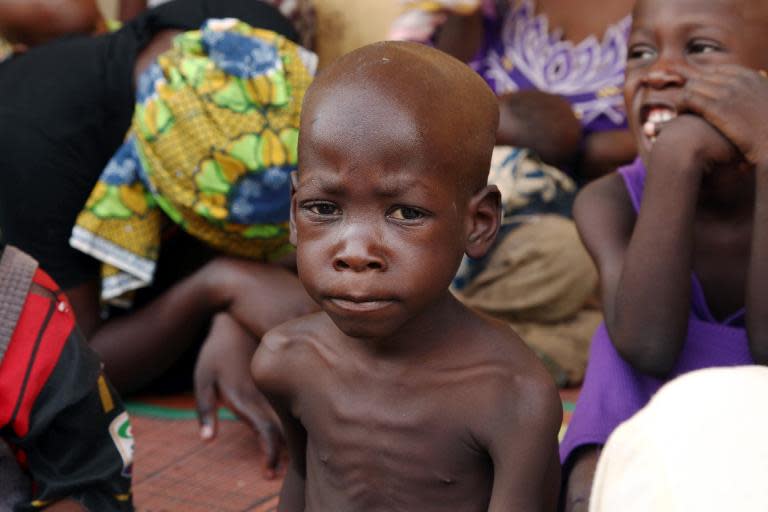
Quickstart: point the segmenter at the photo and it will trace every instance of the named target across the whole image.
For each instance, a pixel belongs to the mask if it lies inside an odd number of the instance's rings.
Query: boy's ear
[[[291,187],[291,199],[290,208],[289,229],[290,227],[289,242],[295,247],[297,244],[297,237],[295,221],[296,198],[295,195],[298,184],[298,175],[297,171],[293,171],[290,173]]]
[[[465,252],[470,258],[479,258],[485,255],[493,244],[501,224],[501,195],[496,185],[488,185],[475,194],[470,200],[467,214],[469,222]]]

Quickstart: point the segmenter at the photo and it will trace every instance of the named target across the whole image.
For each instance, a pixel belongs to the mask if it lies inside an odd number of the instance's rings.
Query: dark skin
[[[617,166],[630,161],[636,154],[634,139],[628,130],[591,133],[581,142],[581,125],[571,110],[553,109],[553,102],[559,98],[547,93],[528,95],[513,93],[502,98],[501,115],[497,138],[497,144],[528,147],[536,151],[545,162],[558,166],[577,166],[579,174],[586,179],[596,178],[614,170]],[[550,30],[559,29],[565,39],[577,43],[590,36],[601,38],[608,27],[622,19],[631,11],[635,0],[622,0],[611,2],[604,2],[600,0],[537,0],[536,5],[537,14],[546,15],[549,21]],[[479,49],[483,38],[482,16],[479,11],[469,15],[449,14],[437,37],[436,46],[463,61],[469,61]],[[497,8],[501,13],[510,8],[508,2],[500,0]],[[549,134],[545,137],[532,137],[529,132]],[[526,113],[535,112],[535,117]]]
[[[496,100],[479,77],[453,59],[424,46],[405,43],[387,43],[368,46],[343,58],[324,72],[308,93],[302,115],[299,167],[292,204],[292,235],[296,241],[300,279],[323,312],[283,324],[266,335],[253,360],[252,373],[283,421],[290,459],[278,509],[282,511],[305,510],[459,510],[463,511],[554,510],[560,474],[556,438],[562,413],[554,384],[533,355],[507,326],[468,310],[447,291],[463,253],[478,257],[490,248],[499,226],[499,191],[485,183],[497,120]]]
[[[142,12],[147,8],[147,4],[146,0],[119,0],[119,7],[118,18],[122,21],[127,21],[133,18]]]
[[[66,291],[85,335],[104,362],[106,371],[116,388],[123,393],[138,389],[161,375],[191,346],[207,334],[195,368],[195,391],[202,438],[206,440],[215,436],[218,402],[226,404],[259,434],[265,450],[265,472],[271,477],[278,462],[281,440],[279,421],[264,397],[253,384],[248,365],[262,335],[273,327],[285,321],[318,310],[297,279],[294,256],[275,263],[261,263],[213,255],[213,259],[199,258],[203,262],[193,262],[172,285],[147,304],[127,314],[105,320],[100,317],[99,288],[97,279]],[[159,33],[139,55],[136,62],[134,76],[138,77],[143,69],[169,48],[177,31],[168,30]]]
[[[620,354],[639,371],[662,378],[672,370],[685,341],[691,296],[691,271],[700,279],[711,313],[720,321],[746,305],[746,330],[755,363],[768,363],[768,296],[765,291],[768,280],[768,240],[765,232],[768,227],[768,136],[763,120],[768,113],[768,80],[759,71],[768,66],[765,50],[768,44],[764,31],[768,10],[762,2],[746,0],[675,0],[641,0],[636,8],[630,44],[625,91],[631,126],[648,171],[640,214],[635,214],[620,175],[608,176],[587,187],[576,200],[575,215],[582,238],[597,263],[601,277],[605,320],[613,342]],[[568,484],[567,500],[573,501],[588,495],[594,470],[583,471],[594,457],[594,450],[586,450],[576,457],[573,471],[585,474]],[[667,120],[653,122],[661,111]]]
[[[18,52],[68,34],[90,34],[102,32],[106,29],[105,22],[100,12],[95,0],[0,0],[0,35],[13,44],[14,50]]]

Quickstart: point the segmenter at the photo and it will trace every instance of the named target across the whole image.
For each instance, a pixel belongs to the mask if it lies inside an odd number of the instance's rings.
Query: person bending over
[[[85,337],[104,362],[107,375],[122,394],[144,388],[191,389],[193,367],[204,439],[214,435],[218,397],[222,399],[263,436],[270,466],[276,464],[280,434],[278,420],[252,382],[248,366],[261,334],[283,321],[315,309],[296,277],[288,231],[291,170],[295,168],[300,103],[314,72],[316,57],[294,42],[299,38],[291,23],[273,7],[257,0],[175,0],[145,12],[115,32],[98,37],[74,36],[37,46],[0,64],[0,199],[0,238],[34,256],[67,293]],[[119,300],[127,309],[105,308],[104,302]]]

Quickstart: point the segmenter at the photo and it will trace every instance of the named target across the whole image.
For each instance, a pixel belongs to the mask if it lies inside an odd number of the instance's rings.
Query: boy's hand
[[[214,318],[210,332],[199,355],[195,371],[195,391],[199,421],[201,425],[200,435],[203,440],[213,439],[216,431],[218,406],[220,401],[228,406],[260,436],[266,456],[265,471],[267,478],[273,478],[279,459],[282,436],[279,419],[265,398],[256,387],[250,373],[250,363],[258,344],[245,329],[226,313],[220,313]]]
[[[737,65],[723,65],[703,73],[686,70],[681,72],[686,78],[685,93],[679,111],[691,111],[703,117],[716,128],[739,149],[749,163],[756,166],[768,164],[768,79],[765,74]]]
[[[737,161],[740,157],[738,149],[721,133],[711,124],[701,117],[691,114],[682,114],[661,126],[652,148],[650,158],[652,169],[658,167],[679,172],[689,172],[703,173],[717,165]]]

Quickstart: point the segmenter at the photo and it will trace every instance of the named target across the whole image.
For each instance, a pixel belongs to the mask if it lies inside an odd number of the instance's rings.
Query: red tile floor
[[[267,512],[276,510],[281,479],[266,480],[261,473],[262,455],[256,435],[245,425],[233,419],[231,413],[223,411],[216,440],[205,443],[199,440],[192,396],[186,395],[160,399],[142,399],[129,402],[136,447],[134,466],[134,502],[138,512]],[[579,390],[565,390],[561,392],[564,409],[564,428],[569,420]]]

